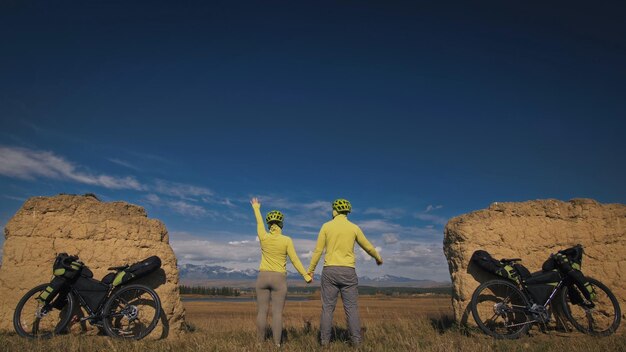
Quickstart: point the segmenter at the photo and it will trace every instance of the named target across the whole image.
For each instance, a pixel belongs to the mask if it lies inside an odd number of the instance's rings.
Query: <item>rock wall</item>
[[[183,331],[184,311],[178,291],[178,273],[176,257],[169,243],[167,230],[161,221],[154,219],[148,219],[145,210],[141,207],[123,202],[102,202],[93,196],[60,195],[53,197],[36,197],[28,199],[6,226],[2,265],[0,269],[0,330],[13,330],[12,319],[15,307],[21,297],[30,289],[39,284],[49,282],[52,274],[52,265],[57,253],[65,252],[78,256],[94,273],[94,278],[100,279],[108,272],[107,267],[133,263],[157,254],[163,262],[160,270],[138,281],[155,288],[162,302],[163,316],[150,338],[176,337]]]
[[[542,264],[550,254],[579,243],[583,245],[585,252],[582,264],[582,270],[585,275],[593,277],[606,284],[618,298],[623,314],[626,310],[626,205],[618,204],[601,204],[591,199],[576,199],[566,202],[551,199],[522,202],[494,203],[488,208],[453,218],[447,223],[444,233],[444,253],[447,259],[453,286],[453,295],[452,300],[456,320],[461,323],[475,324],[468,307],[473,292],[480,283],[492,277],[469,263],[473,251],[483,248],[496,258],[523,258],[522,263],[532,272],[540,270]],[[621,325],[622,332],[625,324]]]

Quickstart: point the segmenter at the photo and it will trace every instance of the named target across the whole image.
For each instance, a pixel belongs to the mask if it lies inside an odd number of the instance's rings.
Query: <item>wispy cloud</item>
[[[97,174],[86,171],[60,156],[48,151],[43,151],[17,147],[0,146],[0,174],[10,177],[32,180],[40,177],[62,180],[69,180],[85,184],[98,186],[111,189],[126,189],[141,190],[146,188],[141,184],[132,176],[120,177],[103,174]]]
[[[383,241],[385,241],[385,234],[409,239],[420,239],[426,242],[442,241],[441,232],[434,228],[411,226],[407,226],[387,220],[377,219],[373,220],[365,220],[357,223],[368,238],[379,238]],[[392,237],[387,236],[387,241],[392,240]]]
[[[383,241],[386,245],[393,244],[397,243],[399,240],[397,235],[393,233],[386,233],[382,235],[382,236]]]
[[[420,220],[424,221],[429,222],[436,225],[444,225],[448,222],[448,218],[441,216],[433,214],[436,210],[442,209],[444,207],[441,205],[428,205],[424,211],[414,214],[414,217]]]
[[[3,195],[4,198],[16,201],[22,202],[26,201],[27,198],[21,197],[12,196],[8,195]]]
[[[444,225],[447,223],[448,219],[444,217],[432,214],[426,213],[416,213],[418,214],[414,214],[414,217],[420,220],[430,222],[434,224],[440,225]]]
[[[134,165],[126,161],[114,158],[107,158],[107,160],[115,164],[131,169],[137,171],[141,170],[140,169]]]
[[[192,185],[162,180],[155,180],[154,191],[163,194],[177,197],[183,199],[188,199],[191,197],[203,197],[213,196],[214,192],[208,188]]]
[[[175,164],[173,162],[163,157],[156,155],[148,153],[137,152],[131,151],[133,152],[129,152],[129,154],[142,159],[150,160],[165,164],[171,165]]]
[[[443,208],[443,206],[441,205],[428,205],[425,210],[425,212],[430,212],[434,210],[437,210]]]
[[[165,207],[177,213],[185,216],[196,217],[202,217],[206,216],[213,217],[217,217],[217,213],[213,211],[207,209],[199,205],[194,204],[181,200],[164,199],[155,194],[149,194],[145,197],[145,201],[154,206]]]
[[[389,219],[394,219],[401,218],[406,212],[404,209],[400,208],[390,208],[386,209],[378,208],[367,208],[363,213],[363,214],[368,215],[378,215],[384,218]]]

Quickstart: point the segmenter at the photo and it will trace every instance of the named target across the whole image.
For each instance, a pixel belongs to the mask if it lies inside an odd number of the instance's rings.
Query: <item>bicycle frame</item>
[[[555,296],[557,291],[563,286],[565,280],[561,279],[554,288],[549,297],[543,305],[544,308],[548,308],[547,307],[552,301]],[[528,293],[525,285],[522,285],[524,293],[527,297],[531,298],[531,302],[537,303],[532,300],[532,296]]]
[[[71,288],[71,292],[79,301],[79,305],[84,308],[89,315],[80,319],[81,322],[87,320],[99,317],[106,303],[111,296],[113,289],[113,285],[108,285],[110,286],[105,299],[102,300],[95,312],[91,309],[82,296],[72,285]]]
[[[549,304],[551,303],[559,289],[564,286],[564,279],[561,279],[554,288],[549,297],[543,305],[542,307],[546,309]],[[527,321],[522,323],[507,325],[507,327],[512,327],[540,322],[542,322],[538,319]],[[530,298],[530,301],[534,304],[536,304],[532,298],[532,297],[528,292],[525,285],[521,284],[523,294],[528,298]],[[521,307],[519,308],[523,308],[525,312],[528,312],[532,314],[536,313],[532,311],[532,306]]]

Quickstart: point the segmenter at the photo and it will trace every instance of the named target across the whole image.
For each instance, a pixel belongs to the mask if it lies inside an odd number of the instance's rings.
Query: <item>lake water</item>
[[[256,297],[249,296],[243,297],[186,297],[182,296],[181,299],[184,302],[230,302],[234,303],[245,302],[256,302]],[[307,301],[310,299],[307,297],[297,296],[293,297],[287,296],[287,301]]]

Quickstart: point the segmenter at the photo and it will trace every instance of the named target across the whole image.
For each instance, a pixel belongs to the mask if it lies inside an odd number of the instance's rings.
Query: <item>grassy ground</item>
[[[531,336],[512,341],[496,341],[478,332],[462,330],[450,322],[450,297],[395,298],[391,299],[362,297],[359,302],[364,329],[364,343],[359,350],[364,351],[564,351],[572,352],[583,351],[626,351],[626,335],[620,334],[605,338],[594,338],[574,333],[549,332],[544,334],[536,328],[531,329]],[[277,350],[269,340],[262,343],[256,343],[255,316],[255,305],[251,302],[235,303],[213,302],[186,302],[187,320],[194,331],[186,334],[180,340],[127,342],[120,342],[104,336],[88,336],[82,335],[62,336],[43,341],[29,341],[14,335],[0,334],[0,350],[44,352],[55,351],[105,351],[110,352],[155,351],[267,351]],[[317,342],[320,307],[319,301],[301,302],[288,301],[285,309],[284,320],[286,340],[281,351],[316,351],[321,349]],[[325,351],[345,351],[354,350],[347,342],[348,338],[345,328],[342,305],[338,305],[335,315],[337,326],[335,339]]]

